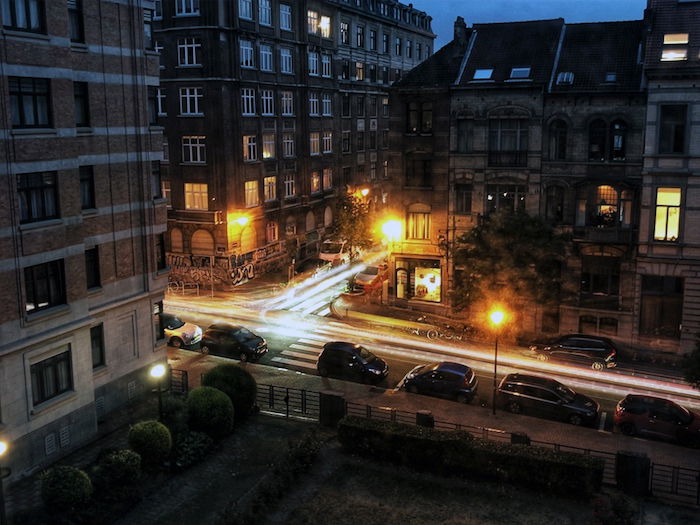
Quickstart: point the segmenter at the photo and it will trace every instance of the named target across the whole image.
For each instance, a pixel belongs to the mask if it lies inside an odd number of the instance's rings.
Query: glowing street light
[[[240,226],[241,227],[243,227],[247,225],[249,221],[249,217],[243,215],[235,218],[230,221],[230,224],[236,224]]]
[[[495,332],[494,361],[493,383],[492,402],[492,414],[495,415],[496,413],[497,377],[497,368],[498,346],[498,342],[499,330],[506,317],[504,311],[498,308],[494,308],[488,315],[490,323]]]
[[[10,475],[10,469],[3,470],[0,462],[0,525],[6,525],[8,524],[5,507],[4,496],[3,479]],[[7,442],[0,440],[0,460],[4,455],[9,447]]]
[[[369,193],[371,191],[367,188],[362,188],[360,191],[360,195],[361,193],[362,197],[366,197]]]
[[[391,242],[400,239],[402,230],[402,225],[401,221],[397,220],[387,220],[382,226],[382,232],[385,237]]]
[[[157,385],[158,397],[158,401],[159,421],[162,421],[163,417],[162,394],[162,390],[161,386],[162,380],[166,372],[166,367],[162,364],[155,364],[150,370],[150,376],[156,379]]]

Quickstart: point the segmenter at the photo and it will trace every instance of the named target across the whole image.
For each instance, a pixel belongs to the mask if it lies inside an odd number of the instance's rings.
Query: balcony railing
[[[527,158],[528,152],[525,150],[518,151],[488,151],[488,165],[491,167],[523,167],[527,166]]]
[[[586,226],[582,227],[573,227],[573,235],[574,239],[600,243],[630,244],[635,242],[637,237],[637,230],[632,228],[618,228],[614,227],[610,228],[591,226]]]
[[[186,223],[213,224],[221,224],[225,223],[223,211],[219,210],[214,210],[212,211],[206,210],[172,209],[168,209],[168,219]]]

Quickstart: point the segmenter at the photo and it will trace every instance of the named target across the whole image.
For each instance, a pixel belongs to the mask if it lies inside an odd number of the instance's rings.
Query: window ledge
[[[50,41],[50,36],[46,34],[42,33],[38,33],[30,31],[23,31],[21,30],[4,28],[2,31],[2,34],[7,36],[27,39],[36,40]]]
[[[164,126],[159,125],[155,125],[151,124],[150,126],[149,124],[149,132],[161,132],[161,134],[164,130],[165,129]]]
[[[10,131],[12,135],[57,135],[57,130],[54,128],[14,128]]]
[[[200,16],[200,12],[196,12],[198,13],[182,13],[178,14],[176,13],[173,18],[179,19],[180,18],[189,18],[198,17]]]
[[[71,42],[70,49],[71,47],[71,51],[77,52],[86,53],[89,51],[87,44],[83,42]]]
[[[87,289],[87,295],[90,297],[101,295],[104,291],[102,285],[90,288]]]
[[[70,311],[70,305],[66,304],[62,304],[44,309],[26,313],[25,318],[26,324],[32,324],[36,322],[43,322],[48,319],[66,314]]]
[[[205,116],[204,113],[193,113],[191,114],[179,114],[176,116],[183,118],[200,118]]]
[[[30,417],[38,417],[45,413],[62,405],[77,399],[77,394],[75,390],[70,390],[32,407],[29,412]]]
[[[84,209],[81,210],[81,214],[85,217],[86,216],[94,216],[98,215],[98,209],[93,207],[92,208],[88,208]]]
[[[176,68],[185,69],[190,69],[203,68],[203,65],[201,64],[184,64],[180,65],[177,65]]]
[[[205,167],[208,165],[204,162],[205,163],[187,162],[180,162],[182,163],[178,163],[182,166],[196,166]]]
[[[30,231],[37,229],[42,229],[62,225],[64,221],[62,218],[53,218],[55,219],[50,219],[31,222],[20,224],[19,229],[21,232]]]
[[[93,368],[93,376],[94,378],[102,376],[108,374],[109,370],[107,364],[103,364]]]
[[[94,132],[92,128],[93,127],[85,126],[76,126],[76,133],[79,135],[92,135]]]
[[[153,204],[157,206],[158,205],[167,204],[167,198],[165,197],[159,196],[161,197],[154,197],[153,202]]]

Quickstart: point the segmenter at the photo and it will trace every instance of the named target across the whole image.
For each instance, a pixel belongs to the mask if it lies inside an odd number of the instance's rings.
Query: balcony
[[[179,209],[168,209],[168,219],[183,223],[212,224],[223,224],[225,221],[224,213],[220,210],[201,210]]]
[[[528,154],[527,150],[521,150],[517,151],[488,151],[488,163],[489,167],[526,167]]]
[[[579,307],[592,309],[605,310],[620,310],[620,300],[619,296],[590,293],[581,293],[579,296]]]
[[[632,244],[636,242],[637,238],[637,230],[633,228],[626,228],[587,226],[577,226],[573,228],[572,235],[575,240],[599,243],[624,244]]]

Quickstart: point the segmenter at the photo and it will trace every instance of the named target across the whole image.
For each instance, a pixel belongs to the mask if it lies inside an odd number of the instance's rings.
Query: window
[[[293,68],[291,50],[287,48],[281,48],[280,51],[280,72],[287,74],[293,74]]]
[[[422,43],[417,43],[416,46],[416,57],[418,60],[422,60],[423,51],[422,50]]]
[[[259,22],[261,25],[272,26],[272,15],[271,0],[259,0]]]
[[[369,96],[368,100],[369,104],[369,116],[371,117],[375,117],[377,116],[378,104],[378,100],[376,96]]]
[[[208,210],[208,185],[200,183],[185,183],[185,208],[193,210]]]
[[[273,55],[272,46],[265,44],[260,44],[260,68],[262,71],[266,71],[270,72],[273,71],[273,63],[272,65]]]
[[[473,127],[473,121],[470,119],[458,119],[456,126],[457,130],[456,145],[456,151],[459,153],[467,153],[472,151]]]
[[[205,143],[206,137],[202,136],[184,136],[182,139],[182,163],[204,164],[206,161],[206,154]]]
[[[256,111],[255,96],[255,92],[254,88],[241,88],[242,114],[245,115],[255,115]]]
[[[79,169],[81,208],[82,210],[93,209],[96,207],[95,202],[95,191],[93,166],[80,166]]]
[[[381,101],[382,111],[382,116],[384,117],[388,117],[389,115],[389,101],[388,97],[383,97]]]
[[[510,79],[526,79],[530,77],[530,67],[517,67],[511,69]]]
[[[321,16],[319,25],[320,33],[323,38],[331,38],[331,21],[330,17],[326,16]]]
[[[341,98],[341,116],[345,117],[349,117],[350,115],[350,96],[347,94],[343,94]]]
[[[687,60],[687,55],[688,33],[676,33],[674,34],[665,34],[664,36],[661,61],[682,61]]]
[[[276,176],[266,176],[263,181],[264,199],[266,201],[272,201],[277,199],[276,185],[277,183]]]
[[[253,9],[252,0],[238,0],[239,13],[239,17],[244,19],[253,20]]]
[[[240,40],[240,61],[241,67],[246,68],[254,68],[255,66],[254,60],[253,45],[252,41],[244,40]]]
[[[275,133],[265,133],[262,135],[263,151],[263,158],[264,160],[276,158],[276,154]]]
[[[159,62],[159,66],[162,70],[165,66],[164,64],[165,56],[163,52],[163,48],[159,41],[155,41],[154,47],[154,51],[158,54]]]
[[[165,138],[162,143],[163,158],[162,162],[165,163],[169,163],[169,144],[167,140],[167,138]]]
[[[617,81],[617,76],[616,72],[607,72],[605,76],[605,82],[608,83],[613,83]]]
[[[202,92],[202,88],[196,87],[185,87],[179,89],[180,115],[204,115],[200,108],[200,104],[203,98]]]
[[[355,98],[356,104],[356,115],[359,117],[364,117],[365,115],[365,98],[363,95],[359,95]]]
[[[166,201],[168,209],[172,207],[172,203],[171,196],[172,192],[171,187],[171,182],[168,180],[161,180],[161,195]]]
[[[395,55],[397,56],[401,56],[402,52],[402,39],[397,37],[396,39],[395,37]]]
[[[549,127],[549,152],[550,160],[566,160],[567,133],[567,126],[565,122],[561,120],[554,120]]]
[[[293,96],[293,92],[289,91],[281,91],[281,112],[283,116],[292,116],[294,113]]]
[[[408,102],[407,133],[432,133],[432,103],[426,102],[421,103],[417,102]]]
[[[333,153],[333,131],[323,131],[323,153]]]
[[[655,217],[654,240],[659,241],[666,241],[677,242],[679,236],[681,196],[681,188],[657,188],[656,193],[656,206]]]
[[[319,76],[319,57],[318,53],[314,52],[308,52],[308,61],[309,75],[315,76]]]
[[[682,311],[684,287],[684,279],[679,277],[652,275],[643,275],[641,285],[640,334],[655,337],[662,337],[678,339],[681,333]]]
[[[279,237],[279,227],[277,223],[273,221],[269,221],[266,226],[266,238],[268,243],[278,242]]]
[[[283,156],[286,158],[295,157],[295,145],[294,134],[288,132],[283,134],[282,138],[283,150]]]
[[[90,249],[85,250],[84,254],[85,258],[85,271],[87,288],[89,289],[101,287],[100,268],[99,255],[98,246]]]
[[[332,116],[332,100],[330,94],[324,93],[322,96],[322,116]]]
[[[280,4],[280,27],[282,30],[291,31],[292,29],[292,6],[285,4]]]
[[[12,124],[13,128],[28,128],[51,127],[51,122],[49,103],[49,83],[48,79],[13,77],[8,77]]]
[[[90,328],[90,335],[92,355],[92,368],[95,369],[105,365],[105,350],[104,341],[103,324],[101,323]]]
[[[311,193],[316,193],[321,191],[321,176],[319,171],[312,171],[311,176],[310,185],[310,189]]]
[[[389,35],[385,33],[383,33],[382,38],[382,53],[385,54],[389,54]]]
[[[286,221],[285,230],[285,232],[287,236],[291,236],[296,235],[297,231],[296,222],[294,217],[293,216],[289,216]]]
[[[148,9],[143,9],[143,23],[144,45],[145,49],[153,49],[153,41],[152,37],[153,33],[152,20],[152,10]]]
[[[617,309],[619,302],[620,270],[620,259],[616,257],[606,257],[584,256],[582,262],[580,306],[605,309]]]
[[[368,133],[369,141],[368,148],[371,150],[376,150],[377,146],[377,136],[376,131],[371,131]]]
[[[380,147],[383,148],[388,148],[389,142],[388,138],[389,136],[389,131],[390,130],[386,129],[381,131],[380,140]]]
[[[364,26],[358,26],[360,25],[356,26],[356,46],[362,48],[366,47],[365,46],[365,30]]]
[[[201,43],[199,39],[193,38],[183,38],[178,40],[178,66],[196,66],[201,65],[200,60]]]
[[[165,88],[157,88],[156,93],[156,100],[157,114],[160,116],[167,116],[166,103],[166,93]]]
[[[545,215],[547,220],[552,223],[557,224],[561,223],[563,220],[564,190],[561,186],[552,185],[547,187],[546,192],[546,206]]]
[[[520,119],[494,119],[489,122],[489,166],[527,166],[528,132],[527,122]]]
[[[559,72],[556,81],[557,85],[569,85],[573,84],[574,76],[573,72]]]
[[[265,116],[270,116],[274,114],[274,94],[272,90],[267,89],[263,89],[261,92],[261,114]]]
[[[254,135],[243,135],[243,157],[244,161],[253,161],[257,160],[257,137]]]
[[[192,16],[199,15],[200,9],[199,4],[199,0],[175,0],[176,16]]]
[[[340,40],[341,44],[345,44],[345,45],[349,44],[349,24],[346,22],[341,22],[340,25]]]
[[[309,114],[312,116],[319,116],[319,100],[317,92],[309,92]]]
[[[148,99],[147,98],[148,110],[148,119],[149,125],[155,126],[158,122],[157,94],[157,88],[149,86],[147,89],[147,93]]]
[[[371,63],[368,67],[369,75],[369,81],[375,83],[373,82],[377,82],[377,69],[376,65],[372,64]]]
[[[664,154],[683,154],[686,150],[686,131],[687,105],[660,105],[659,142],[659,153]]]
[[[74,94],[75,120],[75,125],[78,127],[87,127],[90,125],[89,106],[88,87],[86,82],[73,82]]]
[[[350,64],[348,60],[344,60],[342,61],[342,65],[341,78],[344,80],[349,80],[350,78]]]
[[[322,54],[321,57],[322,65],[321,74],[323,77],[330,78],[332,74],[331,61],[331,56],[327,54]]]
[[[167,269],[167,261],[165,249],[165,233],[155,234],[154,244],[155,264],[155,268],[157,272]]]
[[[320,155],[320,132],[310,132],[310,155]]]
[[[503,184],[488,184],[486,187],[486,212],[491,213],[499,211],[513,212],[525,209],[525,201],[527,193],[527,188],[525,185]]]
[[[26,312],[30,313],[66,303],[64,273],[64,265],[63,260],[56,260],[25,268],[24,272],[26,300]]]
[[[327,190],[328,189],[332,188],[333,184],[333,178],[332,176],[333,172],[332,168],[324,168],[323,171],[323,188]]]
[[[151,174],[150,172],[152,198],[157,199],[162,197],[161,192],[161,176],[160,161],[156,160],[151,162]]]
[[[370,29],[369,34],[369,44],[370,50],[375,51],[377,50],[377,34],[376,30]]]
[[[318,33],[319,23],[319,15],[317,11],[307,10],[307,18],[308,34],[314,34]]]
[[[355,63],[356,71],[356,80],[360,81],[364,81],[365,79],[365,72],[364,63],[362,62],[357,62]]]
[[[71,42],[78,43],[84,42],[84,35],[83,12],[82,4],[81,0],[68,0],[69,33]],[[158,6],[159,2],[156,2],[156,15],[158,15]]]
[[[287,198],[295,196],[295,179],[293,174],[285,174],[284,181],[284,197]]]
[[[365,147],[365,133],[361,131],[358,131],[356,135],[356,143],[357,151],[364,151]]]
[[[456,204],[456,214],[467,215],[471,214],[472,208],[472,184],[456,184],[455,188]]]
[[[71,355],[70,346],[66,345],[67,350],[30,366],[30,371],[32,386],[32,401],[34,407],[73,389]]]
[[[14,30],[35,32],[40,33],[44,31],[44,2],[41,0],[2,0],[2,15],[5,28]]]
[[[493,73],[493,69],[477,69],[474,73],[473,80],[490,80]]]
[[[18,192],[20,212],[20,223],[29,223],[51,219],[59,217],[59,204],[58,197],[57,176],[56,172],[38,172],[18,175]]]
[[[589,126],[589,160],[601,162],[605,160],[606,127],[605,121],[598,119],[592,122]]]
[[[413,58],[413,42],[410,40],[406,40],[406,57],[409,58]]]
[[[611,160],[616,161],[624,161],[626,156],[627,126],[625,122],[617,119],[616,121],[612,122],[610,127],[611,151]]]
[[[258,181],[246,181],[244,185],[245,201],[245,205],[247,208],[256,206],[259,204],[258,189]]]
[[[430,238],[430,212],[419,212],[413,211],[408,213],[407,230],[407,238],[413,240],[426,240]]]

